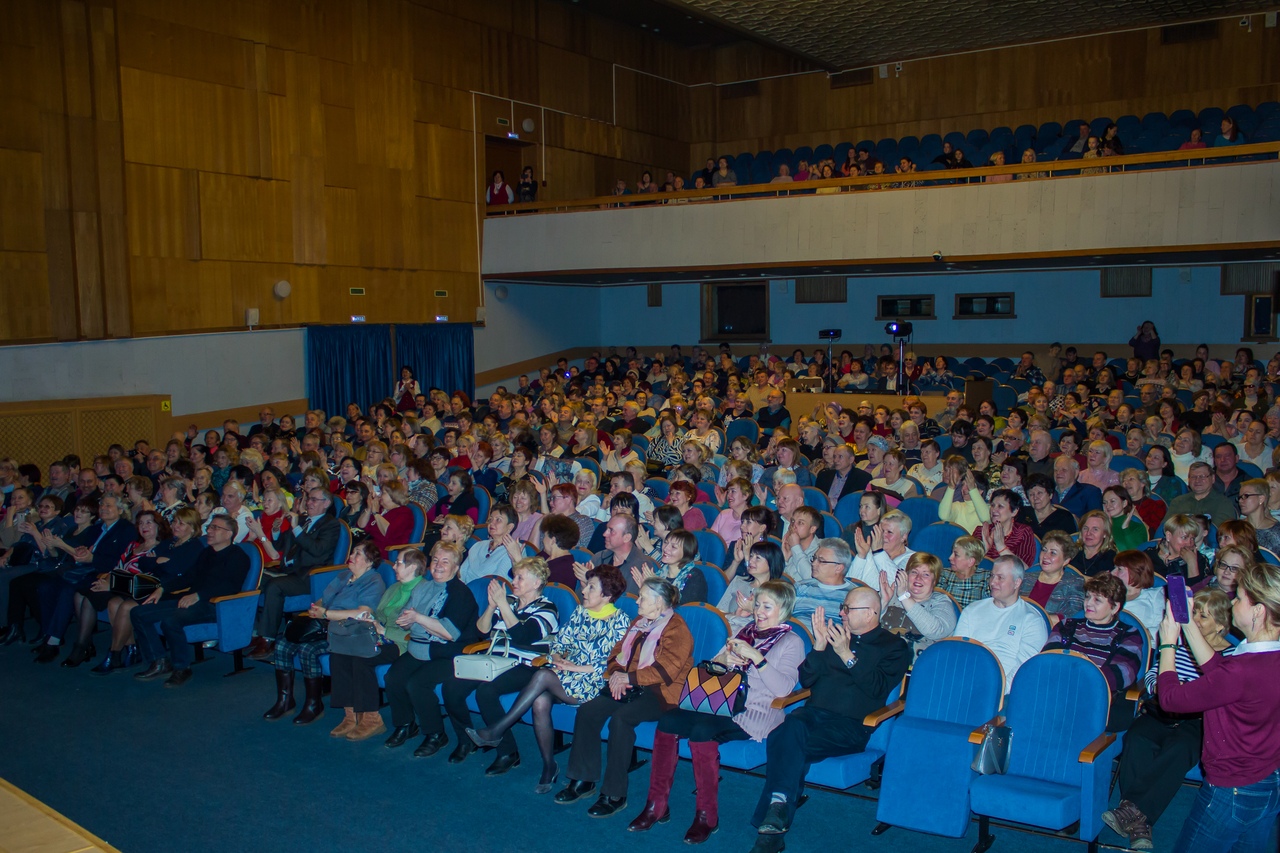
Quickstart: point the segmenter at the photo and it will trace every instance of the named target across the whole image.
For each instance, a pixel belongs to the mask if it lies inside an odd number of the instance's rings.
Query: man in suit
[[[1054,502],[1066,509],[1078,519],[1087,512],[1101,509],[1101,491],[1093,485],[1078,482],[1079,472],[1079,463],[1073,456],[1061,455],[1054,460],[1054,478],[1057,491]]]
[[[855,467],[855,452],[852,446],[845,444],[835,448],[833,454],[834,468],[825,470],[819,474],[815,486],[827,494],[830,506],[833,512],[839,500],[846,495],[864,491],[872,479],[868,473]]]
[[[250,438],[259,433],[263,433],[265,438],[270,439],[274,439],[279,432],[279,428],[275,421],[273,409],[270,407],[265,407],[259,412],[260,422],[254,425],[249,429],[248,436]]]
[[[263,585],[263,607],[259,614],[255,638],[248,650],[248,656],[256,660],[270,660],[283,616],[285,599],[290,596],[308,594],[310,590],[310,570],[331,564],[339,537],[340,523],[329,511],[332,504],[332,496],[324,489],[313,489],[306,494],[303,510],[307,515],[282,536],[278,550],[282,556],[280,564]]]

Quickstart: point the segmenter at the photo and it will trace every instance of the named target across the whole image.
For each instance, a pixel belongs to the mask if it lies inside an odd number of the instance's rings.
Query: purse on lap
[[[348,619],[339,622],[330,623],[328,630],[329,652],[363,658],[372,658],[378,654],[380,639],[373,622],[368,620]]]
[[[114,570],[110,573],[109,584],[110,593],[138,601],[142,601],[161,586],[159,579],[150,575],[125,571]]]
[[[459,679],[491,682],[504,673],[525,662],[524,658],[513,655],[509,639],[504,636],[504,644],[501,652],[497,651],[497,636],[492,639],[487,653],[459,655],[453,658],[454,674]]]
[[[727,717],[742,711],[745,706],[747,687],[745,675],[742,671],[730,668],[715,661],[704,661],[689,671],[681,691],[678,707],[685,710]]]
[[[285,631],[285,637],[286,641],[297,644],[301,644],[323,642],[327,640],[327,621],[316,619],[306,615],[294,617],[287,625]]]

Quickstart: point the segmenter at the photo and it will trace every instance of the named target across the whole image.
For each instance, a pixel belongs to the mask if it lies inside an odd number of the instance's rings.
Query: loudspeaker
[[[247,308],[245,311],[245,325],[251,327],[256,326],[260,324],[260,312],[258,308]]]
[[[995,384],[994,380],[988,379],[980,380],[968,379],[965,383],[963,404],[967,406],[975,416],[982,402],[993,402],[993,395]]]

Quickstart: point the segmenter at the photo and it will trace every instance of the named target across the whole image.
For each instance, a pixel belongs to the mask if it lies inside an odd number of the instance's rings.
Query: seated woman
[[[1163,500],[1152,497],[1150,493],[1149,476],[1145,470],[1129,468],[1121,473],[1121,483],[1135,507],[1138,515],[1148,531],[1159,529],[1167,512],[1167,505]]]
[[[651,442],[647,456],[650,469],[658,471],[667,470],[682,463],[682,455],[680,431],[674,413],[664,410],[657,421],[658,433]]]
[[[54,571],[64,555],[51,546],[47,537],[66,534],[71,528],[71,520],[61,515],[63,500],[55,495],[44,495],[36,504],[35,515],[26,517],[18,526],[20,537],[17,544],[0,559],[0,582],[3,586],[3,600],[7,601],[7,619],[5,628],[0,633],[0,645],[9,645],[20,641],[26,643],[25,619],[28,609],[38,619],[39,613],[33,593],[43,576]],[[35,578],[25,581],[19,580],[29,574],[38,574]]]
[[[892,582],[882,574],[880,584],[882,607],[880,626],[902,637],[911,647],[913,660],[926,648],[936,641],[953,634],[958,616],[956,606],[947,594],[936,588],[942,572],[942,562],[937,556],[923,552],[914,552]]]
[[[1126,839],[1133,850],[1151,849],[1151,828],[1160,818],[1181,786],[1187,773],[1200,762],[1203,733],[1202,714],[1177,714],[1162,710],[1156,687],[1159,665],[1155,663],[1145,675],[1141,710],[1126,733],[1118,771],[1120,801],[1116,808],[1103,813],[1102,821]],[[1231,600],[1219,591],[1202,590],[1196,593],[1191,605],[1192,621],[1208,648],[1208,657],[1229,654],[1232,648],[1227,636],[1232,623]],[[1180,683],[1195,680],[1202,674],[1201,665],[1180,637],[1175,652],[1175,669]]]
[[[1053,531],[1047,535],[1042,544],[1039,568],[1029,570],[1025,573],[1020,594],[1031,599],[1044,608],[1053,624],[1078,612],[1084,604],[1084,577],[1067,567],[1069,562],[1076,554],[1077,545],[1070,537],[1059,531]]]
[[[605,453],[601,466],[603,471],[609,473],[626,470],[628,463],[635,461],[640,461],[640,455],[632,448],[632,431],[625,429],[618,429],[613,434],[613,448]]]
[[[796,599],[795,586],[781,579],[764,583],[755,599],[752,619],[714,655],[714,661],[742,673],[750,687],[743,709],[730,717],[679,709],[670,710],[660,718],[654,740],[649,791],[644,809],[627,827],[632,832],[646,831],[670,818],[669,801],[677,763],[679,738],[687,738],[692,755],[696,790],[695,817],[683,840],[690,844],[703,843],[718,827],[719,744],[748,738],[761,743],[784,718],[783,710],[773,708],[773,699],[787,695],[797,684],[799,666],[804,657],[804,644],[787,623]]]
[[[1154,570],[1150,559],[1145,553],[1135,550],[1124,550],[1117,554],[1112,574],[1120,579],[1126,590],[1125,610],[1138,619],[1151,636],[1155,636],[1163,614],[1166,598],[1163,590],[1154,588]]]
[[[796,483],[802,486],[810,486],[814,485],[814,479],[807,466],[798,442],[790,438],[785,438],[777,442],[774,456],[776,464],[766,469],[759,481],[765,485],[775,489],[774,478],[779,471],[789,471],[794,474]]]
[[[704,481],[714,481],[718,475],[718,471],[709,461],[712,455],[708,447],[687,434],[681,444],[681,464],[696,467]]]
[[[1119,484],[1119,474],[1109,468],[1113,453],[1113,449],[1109,443],[1103,440],[1096,440],[1089,443],[1086,450],[1087,468],[1079,474],[1079,482],[1094,486],[1100,490]]]
[[[1042,540],[1050,530],[1060,530],[1069,534],[1077,532],[1078,528],[1075,517],[1066,509],[1053,503],[1055,492],[1053,480],[1043,474],[1033,474],[1028,477],[1025,489],[1029,506],[1021,515],[1022,520],[1031,527],[1033,533]]]
[[[1070,560],[1070,565],[1086,577],[1104,573],[1109,573],[1114,566],[1115,549],[1112,537],[1110,519],[1100,510],[1093,510],[1084,514],[1080,520],[1079,551]]]
[[[909,468],[908,475],[920,483],[924,488],[926,496],[932,496],[933,491],[943,483],[943,466],[941,462],[941,454],[939,446],[933,438],[922,440],[919,447],[920,461]]]
[[[1002,471],[1002,466],[996,464],[992,457],[992,439],[979,433],[974,435],[970,440],[968,448],[973,458],[973,462],[971,468],[975,481],[985,493],[1000,486],[1000,479]],[[978,421],[979,428],[990,424],[991,419],[983,418]]]
[[[968,530],[977,528],[990,521],[990,511],[979,486],[979,482],[961,455],[950,455],[944,462],[944,483],[946,487],[939,505],[939,520],[948,521]]]
[[[529,478],[531,470],[535,460],[534,451],[525,446],[517,446],[511,452],[507,471],[497,484],[493,496],[494,500],[500,502],[509,501],[510,489],[517,483]]]
[[[123,560],[119,570],[153,576],[160,582],[160,586],[141,600],[110,593],[106,606],[112,631],[111,648],[106,658],[90,671],[94,674],[103,675],[133,666],[139,659],[130,614],[134,607],[182,597],[189,585],[186,576],[193,567],[204,546],[196,535],[199,523],[198,513],[192,508],[184,507],[175,512],[172,528],[155,512],[140,512],[136,525],[143,544],[135,545],[133,549],[146,548],[131,559]],[[100,581],[92,589],[110,590],[109,581]],[[155,542],[149,549],[144,547],[149,539]]]
[[[517,522],[511,534],[516,541],[523,542],[532,539],[535,531],[540,521],[543,517],[542,513],[536,511],[540,503],[539,494],[532,481],[525,480],[513,485],[509,492],[510,504],[517,516]]]
[[[669,505],[680,512],[683,528],[691,531],[704,530],[708,526],[705,516],[700,509],[693,506],[697,499],[697,488],[693,483],[686,481],[675,481],[670,484],[667,500]]]
[[[412,594],[427,572],[427,558],[419,549],[407,549],[400,553],[394,565],[396,582],[386,589],[372,613],[355,617],[371,621],[380,639],[376,655],[365,657],[330,652],[331,688],[330,705],[344,709],[344,719],[330,733],[330,737],[343,737],[351,741],[363,741],[384,732],[386,728],[379,710],[380,702],[376,671],[377,666],[389,664],[405,652],[408,644],[408,631],[397,622],[405,610]],[[448,561],[442,561],[441,575],[448,575]]]
[[[479,513],[479,504],[474,495],[473,482],[470,475],[464,471],[454,471],[449,476],[444,494],[428,514],[428,522],[436,522],[448,515],[467,515],[474,523],[478,523]]]
[[[1042,650],[1067,650],[1083,654],[1096,664],[1101,671],[1113,696],[1111,718],[1108,722],[1108,730],[1114,731],[1123,728],[1122,715],[1129,712],[1124,702],[1118,701],[1127,689],[1136,682],[1145,663],[1143,656],[1144,641],[1140,630],[1118,619],[1125,602],[1125,586],[1115,575],[1105,574],[1089,578],[1084,585],[1084,617],[1069,616],[1056,624]]]
[[[749,480],[739,477],[730,481],[724,490],[725,506],[709,528],[720,536],[730,548],[742,535],[741,529],[744,513],[748,509],[753,496],[753,489]]]
[[[368,486],[364,483],[359,481],[352,481],[346,485],[342,495],[343,507],[338,516],[339,520],[343,521],[353,533],[358,530],[367,532],[373,513]]]
[[[250,531],[247,541],[253,542],[262,551],[264,562],[278,561],[281,557],[278,547],[282,535],[292,528],[292,517],[288,509],[284,492],[278,489],[267,489],[262,494],[263,511],[261,515],[256,517],[251,516],[247,523]],[[323,488],[323,485],[313,485],[317,488]]]
[[[1171,458],[1173,466],[1173,475],[1181,479],[1184,483],[1188,481],[1188,475],[1191,464],[1198,461],[1212,464],[1212,454],[1202,446],[1200,434],[1191,428],[1184,428],[1178,432],[1173,442]],[[1150,472],[1150,462],[1147,468]]]
[[[587,813],[594,817],[608,817],[626,806],[627,780],[635,739],[635,726],[640,722],[655,721],[677,704],[686,677],[692,666],[693,638],[684,620],[675,612],[680,594],[670,582],[656,577],[645,580],[638,597],[638,615],[611,654],[606,671],[606,688],[579,708],[576,718],[568,770],[569,782],[555,797],[557,804],[573,803],[594,790],[600,779],[600,797]],[[606,761],[601,775],[601,734],[606,721],[610,727]]]
[[[1240,512],[1244,520],[1253,526],[1258,546],[1266,549],[1274,554],[1280,555],[1280,524],[1271,515],[1267,507],[1270,494],[1270,487],[1267,480],[1260,478],[1247,480],[1240,484],[1238,498]]]
[[[873,479],[870,484],[871,488],[892,492],[901,498],[913,497],[918,496],[918,491],[914,483],[905,475],[906,461],[904,453],[898,449],[894,448],[887,451],[883,454],[881,465],[881,476]]]
[[[1104,489],[1102,499],[1103,511],[1110,519],[1112,537],[1117,551],[1121,552],[1140,548],[1150,539],[1147,527],[1138,514],[1136,506],[1123,486],[1115,485]]]
[[[283,637],[277,640],[273,653],[276,680],[277,700],[262,716],[269,721],[277,720],[296,707],[293,691],[295,677],[294,660],[298,657],[304,677],[305,697],[302,709],[293,721],[295,725],[309,725],[324,714],[322,693],[323,677],[319,657],[328,652],[327,635],[305,631],[306,626],[299,623],[290,623]],[[382,557],[376,545],[369,539],[353,545],[345,570],[340,571],[326,587],[319,601],[311,603],[307,616],[313,620],[341,621],[352,618],[362,618],[361,613],[372,614],[385,590],[385,583],[375,569]]]
[[[542,773],[534,793],[548,793],[556,780],[559,768],[554,760],[554,731],[550,710],[556,702],[577,706],[597,697],[605,687],[605,670],[610,656],[625,635],[630,621],[626,614],[613,605],[625,593],[626,583],[618,569],[610,564],[589,569],[581,586],[582,603],[552,640],[547,666],[537,668],[507,713],[493,725],[479,730],[468,728],[465,734],[479,747],[499,747],[510,729],[531,709],[535,736],[543,763]]]
[[[635,546],[656,564],[661,562],[663,544],[670,533],[675,530],[683,530],[683,519],[679,510],[670,504],[656,507],[648,516],[650,531],[644,524],[640,525],[635,539]]]
[[[371,515],[370,524],[367,530],[380,553],[385,553],[408,544],[413,531],[414,521],[414,513],[409,507],[409,493],[407,485],[401,480],[395,479],[383,484],[377,510]]]
[[[737,558],[731,566],[730,581],[725,592],[716,606],[728,619],[731,629],[740,630],[752,617],[754,596],[761,586],[768,581],[781,579],[785,570],[785,559],[780,547],[772,541],[758,541],[745,550],[746,577],[737,574]]]
[[[990,521],[974,529],[973,534],[987,545],[987,559],[993,560],[1002,555],[1012,555],[1018,557],[1025,566],[1034,563],[1036,546],[1035,536],[1030,527],[1016,519],[1022,507],[1021,499],[1013,491],[1001,488],[993,493],[989,507]]]
[[[681,603],[707,603],[708,588],[705,576],[695,565],[699,547],[697,538],[687,530],[676,529],[668,532],[663,540],[658,561],[660,568],[656,575],[670,581],[679,590]],[[646,577],[655,575],[654,571],[646,569],[637,580],[639,584]]]
[[[937,587],[951,595],[962,610],[970,604],[989,596],[990,565],[981,568],[979,564],[984,560],[985,548],[981,540],[971,536],[962,536],[954,541],[949,558],[949,566],[942,574]]]
[[[845,540],[851,548],[857,548],[856,537],[859,532],[865,539],[870,539],[875,528],[888,510],[886,499],[881,492],[863,492],[859,499],[859,516],[858,520],[845,527],[841,534],[841,538]]]
[[[1171,574],[1182,574],[1190,585],[1205,579],[1208,573],[1208,560],[1197,550],[1196,541],[1201,529],[1195,518],[1184,514],[1176,514],[1166,518],[1163,527],[1163,535],[1158,544],[1143,550],[1151,559],[1156,572],[1167,577]]]
[[[496,650],[510,647],[511,653],[522,653],[527,662],[547,651],[549,642],[559,628],[559,617],[555,605],[541,594],[550,576],[546,561],[539,557],[519,559],[513,566],[510,595],[500,579],[491,580],[488,587],[488,603],[480,612],[476,625],[478,633],[492,642]],[[526,663],[508,670],[489,683],[450,677],[443,682],[443,702],[459,743],[448,760],[454,764],[464,761],[476,748],[466,733],[472,722],[467,700],[473,692],[482,717],[487,724],[496,724],[506,714],[499,697],[523,690],[533,676],[534,668]],[[485,771],[488,776],[502,775],[520,763],[514,737],[507,733],[501,740],[494,763]]]
[[[430,578],[424,578],[415,588],[394,624],[408,631],[406,653],[395,658],[384,679],[386,696],[392,712],[393,731],[384,744],[389,748],[398,748],[421,730],[427,733],[413,756],[424,757],[433,755],[448,743],[435,687],[453,677],[453,658],[478,637],[476,622],[478,610],[475,598],[458,575],[464,554],[461,545],[441,540],[431,551]]]

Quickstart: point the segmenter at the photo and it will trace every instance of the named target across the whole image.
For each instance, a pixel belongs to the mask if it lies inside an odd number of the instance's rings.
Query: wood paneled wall
[[[358,312],[373,322],[429,320],[439,313],[469,321],[479,303],[478,244],[485,133],[506,136],[496,118],[536,121],[525,159],[547,183],[540,195],[549,199],[600,194],[621,177],[634,182],[642,170],[686,170],[691,134],[688,91],[681,83],[688,75],[688,52],[665,41],[548,0],[0,0],[0,342],[110,337],[243,327],[246,308],[258,308],[264,325],[339,322]],[[278,301],[271,289],[282,278],[292,284],[292,295]]]
[[[1216,40],[1162,46],[1160,29],[1127,32],[904,63],[900,76],[891,65],[886,80],[876,75],[871,85],[832,90],[824,72],[760,80],[758,97],[724,98],[724,89],[694,89],[695,115],[715,115],[714,132],[708,136],[705,121],[694,124],[693,163],[711,155],[778,148],[967,130],[1095,117],[1200,108],[1280,99],[1280,28],[1264,28],[1261,16],[1255,16],[1252,31],[1237,26],[1237,19],[1222,20]],[[796,70],[765,48],[744,43],[718,50],[712,70],[718,83],[790,73]]]

